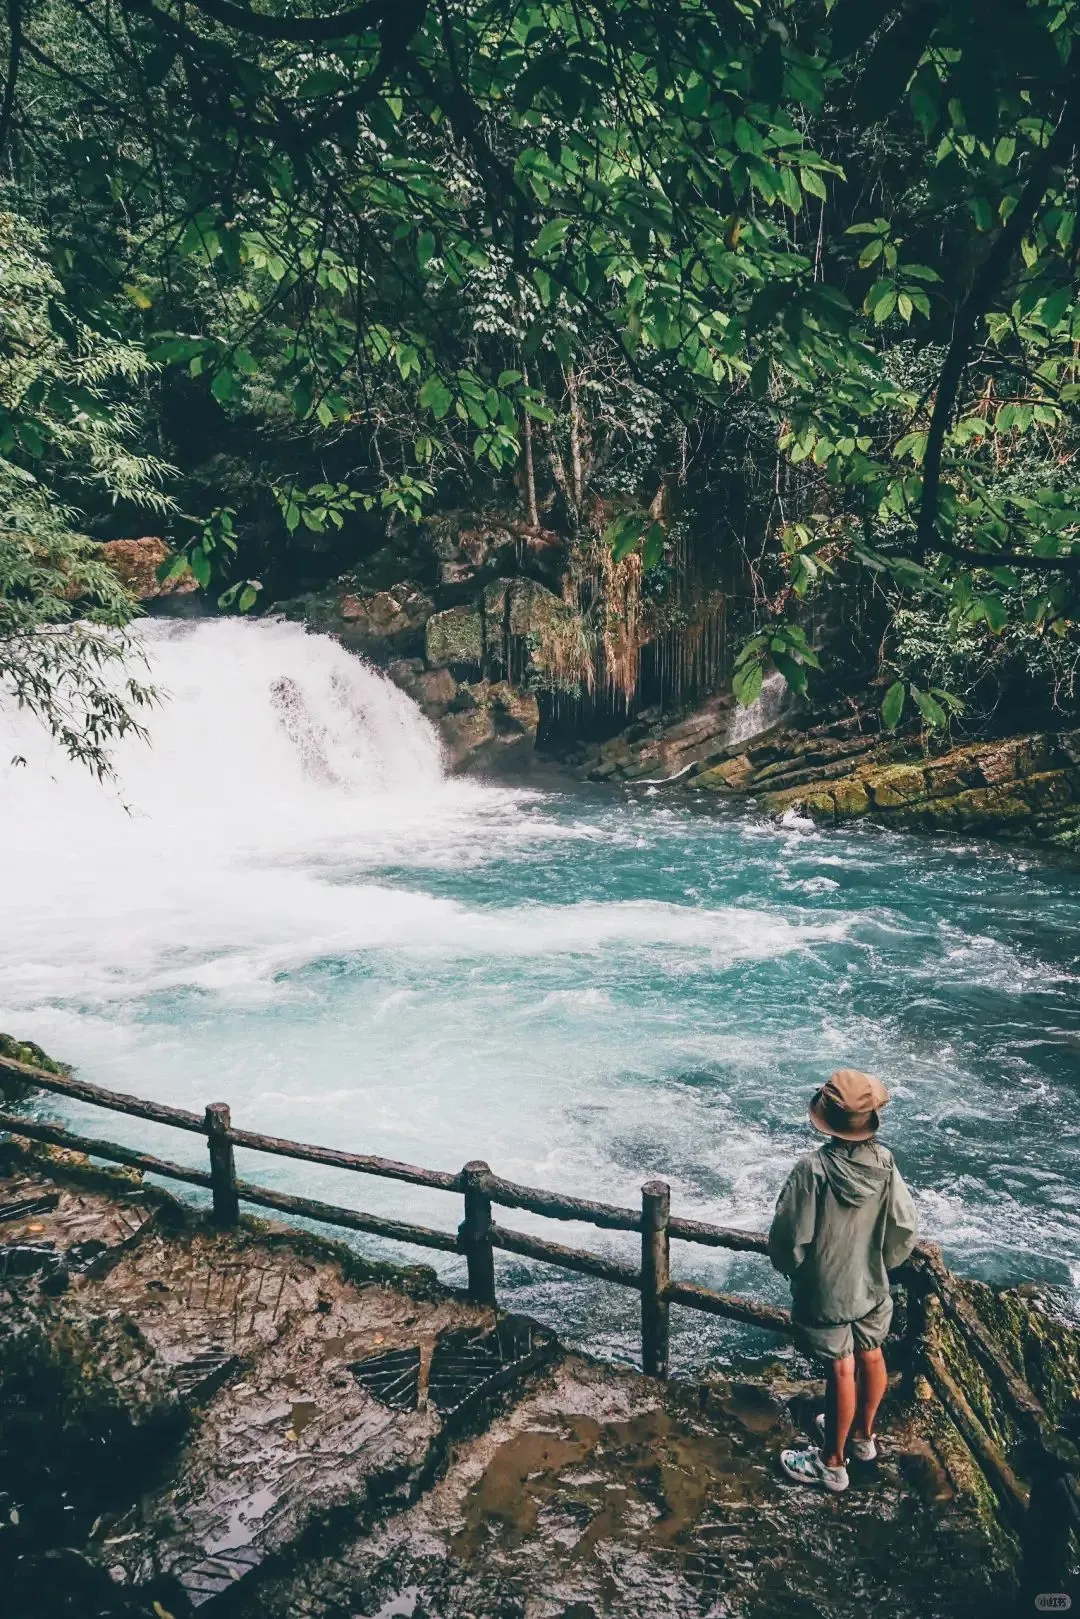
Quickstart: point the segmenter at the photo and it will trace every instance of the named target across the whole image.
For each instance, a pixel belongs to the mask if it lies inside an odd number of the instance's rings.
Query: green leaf
[[[881,722],[883,727],[888,730],[895,730],[901,718],[906,700],[906,687],[904,681],[896,681],[889,687],[881,706]]]
[[[741,668],[736,670],[732,680],[733,693],[738,704],[743,707],[749,707],[761,692],[764,674],[763,666],[760,661],[747,661]]]
[[[614,562],[622,561],[635,550],[641,539],[645,526],[645,520],[641,517],[630,514],[617,518],[605,531],[603,538],[611,547]]]
[[[20,444],[27,453],[35,458],[43,455],[45,448],[43,436],[37,425],[28,421],[23,421],[16,425],[15,431]]]
[[[792,213],[798,213],[802,207],[803,197],[799,184],[791,168],[785,166],[780,169],[778,186],[780,198]]]
[[[787,654],[779,651],[773,651],[772,660],[775,666],[783,676],[791,690],[798,695],[804,695],[807,689],[808,679],[806,671],[803,665]]]
[[[898,296],[895,290],[888,290],[873,307],[871,312],[874,320],[877,324],[883,323],[892,313],[898,302]]]
[[[1056,327],[1073,301],[1076,292],[1072,286],[1065,286],[1056,290],[1045,299],[1039,314],[1040,323],[1049,331]]]
[[[1005,627],[1008,621],[1008,612],[1001,598],[995,595],[987,595],[980,598],[976,604],[978,615],[983,618],[992,632],[996,634],[1001,632]]]
[[[548,221],[541,230],[534,245],[534,252],[539,256],[543,256],[563,242],[569,230],[571,223],[570,219],[561,218]]]
[[[195,549],[188,555],[188,561],[191,572],[196,581],[201,588],[205,589],[209,586],[211,578],[211,564],[209,558],[203,550]]]
[[[801,167],[799,171],[799,177],[803,191],[818,198],[823,201],[827,200],[827,191],[825,183],[819,173],[811,169]]]
[[[663,556],[665,535],[662,525],[658,522],[653,522],[645,533],[642,555],[642,566],[647,571],[654,567],[661,561]]]
[[[930,693],[912,685],[911,694],[915,701],[925,722],[932,729],[943,729],[947,723],[945,712],[937,701]]]
[[[327,69],[317,69],[303,80],[297,92],[298,100],[314,100],[349,89],[349,82],[340,73]]]
[[[419,393],[419,402],[422,406],[431,410],[437,420],[441,420],[446,416],[453,402],[454,395],[439,376],[433,374],[423,385]]]
[[[187,556],[182,552],[165,559],[155,570],[156,577],[159,583],[168,584],[189,571],[189,564]]]

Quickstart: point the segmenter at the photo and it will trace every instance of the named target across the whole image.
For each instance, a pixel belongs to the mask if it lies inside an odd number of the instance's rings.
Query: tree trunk
[[[523,414],[524,466],[525,473],[527,505],[530,525],[534,528],[539,528],[539,519],[536,489],[533,444],[532,420],[527,408]],[[527,390],[530,386],[528,370],[523,367],[523,380]]]
[[[583,499],[583,478],[581,416],[578,388],[578,376],[571,371],[566,378],[567,388],[570,401],[570,439],[573,500],[576,512],[580,516]]]

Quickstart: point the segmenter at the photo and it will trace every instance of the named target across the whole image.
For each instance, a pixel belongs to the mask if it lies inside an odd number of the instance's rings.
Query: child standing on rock
[[[825,1362],[827,1369],[825,1414],[818,1421],[822,1446],[781,1452],[782,1471],[794,1481],[837,1493],[849,1488],[846,1454],[849,1437],[854,1458],[871,1462],[877,1455],[873,1423],[888,1383],[883,1348],[893,1311],[887,1272],[907,1259],[917,1239],[917,1220],[911,1196],[889,1152],[874,1140],[889,1093],[877,1077],[852,1069],[840,1069],[814,1094],[809,1107],[810,1122],[830,1140],[796,1163],[780,1193],[769,1236],[769,1256],[775,1268],[790,1279],[795,1343],[809,1357]]]

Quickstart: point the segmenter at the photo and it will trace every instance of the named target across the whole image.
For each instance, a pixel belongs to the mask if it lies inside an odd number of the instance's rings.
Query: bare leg
[[[854,1358],[858,1397],[857,1413],[853,1432],[856,1439],[867,1440],[873,1437],[876,1415],[887,1388],[887,1370],[883,1353],[880,1348],[865,1350],[856,1350]]]
[[[826,1384],[824,1460],[827,1466],[844,1467],[845,1448],[855,1415],[856,1399],[855,1360],[852,1354],[830,1363]]]

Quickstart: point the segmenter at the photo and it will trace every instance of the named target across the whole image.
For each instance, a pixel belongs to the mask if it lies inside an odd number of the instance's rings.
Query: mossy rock
[[[51,1058],[39,1045],[31,1041],[20,1041],[9,1035],[0,1032],[0,1058],[37,1068],[61,1076],[71,1073],[70,1067]],[[11,1073],[6,1073],[0,1067],[0,1096],[9,1101],[21,1099],[33,1089],[32,1081]]]
[[[481,667],[484,656],[484,623],[481,611],[476,606],[459,606],[434,614],[427,622],[425,636],[425,654],[429,667],[459,665]]]
[[[836,814],[858,816],[867,812],[872,805],[867,785],[860,779],[856,777],[837,782],[829,795],[834,805]]]
[[[9,1035],[0,1032],[0,1057],[35,1067],[57,1075],[65,1075],[71,1072],[70,1066],[58,1062],[50,1057],[39,1045],[31,1041],[20,1041]]]
[[[923,771],[918,766],[901,764],[884,767],[866,779],[875,807],[880,808],[894,808],[906,805],[924,795],[926,791],[926,779]]]

